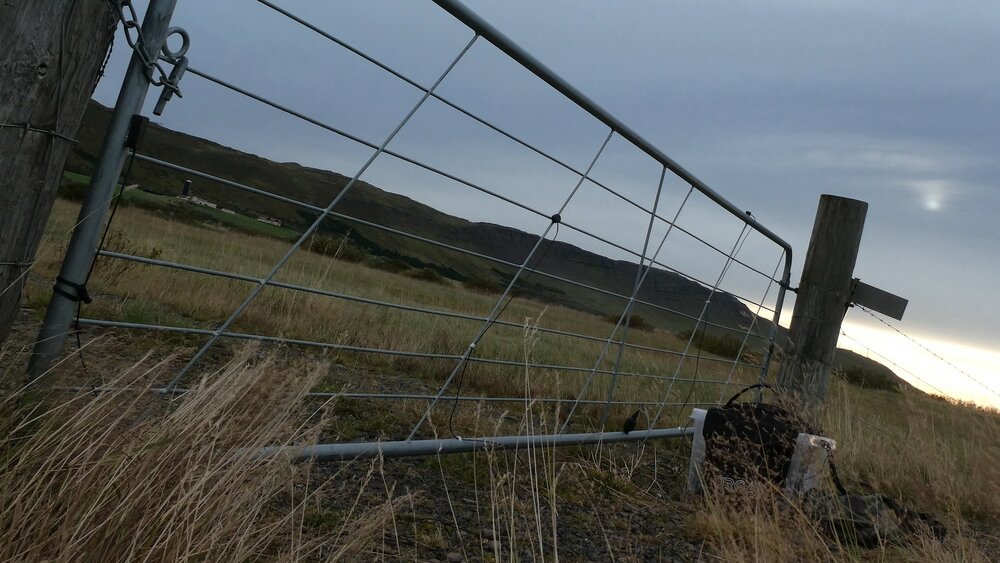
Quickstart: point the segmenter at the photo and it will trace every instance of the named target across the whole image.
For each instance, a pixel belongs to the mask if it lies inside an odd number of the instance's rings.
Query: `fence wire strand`
[[[429,97],[429,92],[424,94],[402,119],[377,149],[316,219],[274,266],[265,279],[261,281],[230,316],[171,382],[167,387],[174,387],[215,342],[220,334],[228,329],[232,324],[257,297],[266,285],[266,282],[272,280],[291,257],[320,225],[334,207],[347,195],[358,180],[379,156],[384,152],[386,147],[420,108]],[[477,34],[466,45],[439,77],[431,88],[431,92],[441,83],[462,59],[479,37]]]
[[[888,322],[863,305],[855,304],[855,306],[888,328],[893,332],[951,368],[979,387],[1000,398],[1000,394],[981,380],[942,356],[925,345]],[[918,375],[862,342],[841,330],[841,335],[863,348],[868,352],[876,355],[897,369],[902,371],[933,390],[943,397],[957,401],[964,401],[941,389]]]

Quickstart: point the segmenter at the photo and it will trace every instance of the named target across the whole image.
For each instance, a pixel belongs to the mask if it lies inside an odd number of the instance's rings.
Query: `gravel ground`
[[[317,514],[310,520],[318,530],[356,529],[355,520],[383,519],[366,546],[356,554],[361,560],[472,561],[550,561],[557,550],[560,561],[712,561],[701,542],[687,537],[685,525],[693,507],[691,499],[682,494],[687,461],[674,450],[681,444],[647,445],[640,463],[628,469],[637,452],[635,444],[605,447],[597,457],[594,448],[556,449],[555,458],[540,459],[525,452],[497,452],[317,465],[313,468],[312,487],[320,489]],[[327,440],[346,434],[371,438],[383,433],[392,436],[405,435],[413,421],[411,412],[392,418],[376,402],[355,400],[340,403],[329,415]],[[333,388],[389,390],[411,393],[433,393],[436,389],[429,384],[396,374],[375,373],[334,365],[326,382]],[[497,405],[484,405],[477,415],[487,420],[509,418],[520,424],[523,413],[514,416]],[[559,474],[554,494],[545,475]],[[400,499],[387,518],[383,509],[394,499]]]
[[[563,465],[563,480],[556,493],[555,538],[552,531],[553,514],[547,498],[537,499],[529,482],[495,484],[476,482],[468,454],[440,458],[387,460],[383,463],[324,464],[313,468],[313,486],[323,483],[319,514],[310,520],[320,532],[326,524],[337,529],[345,521],[364,520],[379,511],[374,507],[387,506],[390,498],[413,494],[415,498],[402,500],[399,509],[377,529],[368,545],[358,551],[358,559],[436,561],[550,561],[557,547],[560,561],[713,561],[699,541],[690,540],[683,531],[692,506],[663,492],[647,492],[625,481],[612,488],[570,461]],[[677,486],[676,479],[663,482],[665,486]],[[478,463],[489,463],[482,453]],[[516,454],[504,454],[510,462]]]

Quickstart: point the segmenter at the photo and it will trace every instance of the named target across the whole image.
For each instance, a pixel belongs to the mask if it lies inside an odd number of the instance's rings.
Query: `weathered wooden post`
[[[156,61],[168,35],[176,31],[168,26],[177,0],[151,0],[144,16],[140,34],[142,39],[133,51],[88,189],[81,205],[78,221],[73,231],[28,368],[31,380],[37,378],[47,371],[60,353],[79,301],[88,299],[85,286],[94,260],[109,206],[129,149],[126,145],[130,130],[139,121],[133,120],[133,116],[140,113],[151,81],[150,76],[162,82],[161,77],[155,76],[146,61]],[[182,51],[187,49],[186,41]]]
[[[824,400],[828,389],[834,356],[844,316],[851,300],[853,274],[868,206],[866,202],[824,194],[820,200],[797,294],[790,330],[793,349],[784,357],[778,379],[778,387],[804,410],[812,410]]]
[[[4,341],[17,314],[26,277],[31,267],[62,176],[64,164],[70,152],[86,106],[95,86],[114,31],[114,14],[106,2],[79,2],[67,0],[49,0],[42,2],[0,2],[0,115],[0,344]]]

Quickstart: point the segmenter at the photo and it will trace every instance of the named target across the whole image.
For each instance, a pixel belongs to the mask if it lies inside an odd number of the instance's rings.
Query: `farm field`
[[[514,364],[473,364],[464,373],[464,388],[486,396],[573,399],[595,365],[616,320],[523,298],[514,298],[500,317],[511,325],[494,324],[477,348],[477,356]],[[270,286],[233,326],[233,331],[371,349],[453,355],[462,353],[481,322],[372,305]],[[176,327],[213,328],[222,322],[252,288],[250,283],[103,257],[99,259],[90,285],[96,301],[83,309],[83,317]],[[289,246],[287,242],[272,237],[252,236],[215,222],[198,225],[175,221],[145,209],[126,205],[119,208],[105,246],[107,250],[256,277],[264,275]],[[621,377],[613,400],[648,402],[670,390],[669,403],[714,403],[735,388],[758,380],[760,356],[747,352],[747,365],[734,366],[731,360],[707,353],[680,361],[688,341],[669,331],[647,327],[631,330],[628,343],[646,347],[624,349],[620,371],[643,376]],[[390,302],[484,318],[499,298],[496,293],[471,290],[440,276],[422,280],[419,270],[395,272],[337,258],[335,247],[325,253],[307,250],[297,253],[275,279],[280,282],[384,302]],[[379,370],[420,382],[431,393],[449,373],[455,360],[433,360],[395,355],[367,354],[337,350],[330,352],[331,361],[369,370]],[[67,232],[75,216],[67,203],[59,202],[46,235],[48,241]],[[597,373],[584,399],[598,401],[606,397],[610,375]],[[54,277],[57,245],[47,246],[41,262]],[[610,372],[616,360],[617,347],[611,345],[596,367]],[[523,378],[525,362],[550,366],[570,366],[581,371],[533,368],[528,383]],[[671,408],[670,417],[661,421],[663,426],[683,425],[684,413]],[[615,407],[611,419],[625,419],[632,411],[627,404]],[[583,334],[594,340],[544,333],[538,328]],[[353,381],[353,392],[376,391]],[[326,391],[336,390],[334,381],[320,384]],[[596,407],[586,407],[581,414],[592,415]]]
[[[179,557],[190,549],[223,549],[211,536],[239,539],[241,549],[226,556],[324,560],[554,560],[771,560],[988,561],[994,559],[1000,502],[1000,418],[997,413],[946,402],[908,388],[892,391],[863,389],[836,379],[819,424],[838,444],[836,457],[842,480],[851,491],[887,493],[914,509],[932,513],[949,528],[944,543],[925,536],[866,550],[827,537],[812,521],[775,503],[730,506],[721,498],[694,498],[684,492],[689,445],[683,440],[590,448],[541,449],[291,467],[280,459],[255,462],[216,459],[205,450],[261,444],[404,438],[428,401],[305,397],[307,391],[433,395],[455,361],[224,340],[208,356],[202,370],[183,383],[203,391],[172,400],[134,391],[168,382],[202,342],[202,337],[159,332],[83,327],[81,353],[70,339],[67,359],[52,373],[53,382],[128,388],[108,393],[51,396],[42,428],[62,426],[61,440],[27,441],[21,461],[5,474],[3,491],[30,491],[60,506],[80,506],[81,515],[53,510],[34,528],[8,509],[3,522],[40,535],[36,540],[54,555],[72,546],[41,538],[42,528],[75,517],[103,531],[97,507],[115,502],[96,473],[81,474],[76,497],[59,488],[25,487],[35,462],[68,469],[74,456],[48,457],[70,448],[135,492],[135,502],[191,511],[194,516],[169,534],[136,516],[130,523],[161,541],[152,552]],[[461,393],[522,398],[508,403],[442,401],[420,435],[440,437],[553,432],[586,375],[534,366],[560,364],[590,369],[603,344],[539,331],[539,326],[605,338],[614,324],[599,315],[515,297],[501,316],[516,326],[494,325],[478,352],[514,365],[474,365],[464,374]],[[460,354],[478,323],[269,287],[231,330],[359,347]],[[243,298],[252,284],[100,257],[90,285],[95,302],[83,308],[82,317],[214,329]],[[137,203],[120,207],[105,243],[106,250],[254,276],[262,276],[290,244],[279,238],[255,235],[209,219],[180,221]],[[285,283],[475,316],[486,316],[498,297],[451,280],[380,269],[367,262],[342,260],[332,248],[300,251],[277,278]],[[704,351],[678,365],[676,354],[627,348],[621,370],[668,378],[621,377],[615,389],[615,401],[656,401],[669,389],[668,403],[713,403],[757,379],[757,371]],[[58,200],[28,290],[26,317],[19,338],[3,351],[9,371],[22,364],[35,322],[42,314],[61,251],[76,215],[76,203]],[[682,351],[689,341],[666,329],[632,330],[632,344]],[[128,542],[118,533],[97,533],[77,541],[119,550]],[[601,406],[585,405],[574,414],[573,430],[594,428]],[[690,407],[668,407],[657,426],[685,426]],[[196,500],[184,495],[180,484],[193,474],[205,476]],[[610,381],[598,373],[585,398],[603,401]],[[609,419],[619,425],[635,408],[614,404]],[[134,475],[122,466],[126,451],[140,451]],[[177,484],[148,492],[141,484],[152,481]],[[11,408],[5,423],[17,425],[17,410]],[[560,406],[531,399],[567,398]],[[5,558],[26,546],[7,545]],[[196,539],[178,543],[175,533]]]
[[[9,562],[724,562],[1000,562],[1000,393],[991,385],[1000,373],[997,284],[996,238],[998,128],[1000,75],[982,54],[1000,50],[1000,5],[773,2],[754,5],[660,2],[381,2],[71,2],[7,2],[0,18],[0,209],[0,563]]]

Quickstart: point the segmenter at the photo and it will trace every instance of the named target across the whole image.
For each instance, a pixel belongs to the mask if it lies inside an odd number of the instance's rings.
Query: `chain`
[[[131,0],[106,0],[116,20],[122,24],[125,39],[129,46],[139,58],[145,68],[145,75],[150,85],[164,88],[154,113],[159,116],[165,104],[175,94],[182,97],[178,84],[187,66],[187,59],[185,55],[189,46],[189,37],[183,28],[172,27],[167,30],[163,45],[160,49],[162,57],[155,53],[148,53],[136,10]],[[182,47],[174,53],[166,44],[166,38],[174,34],[181,35]],[[173,67],[168,74],[162,62],[168,62]]]

